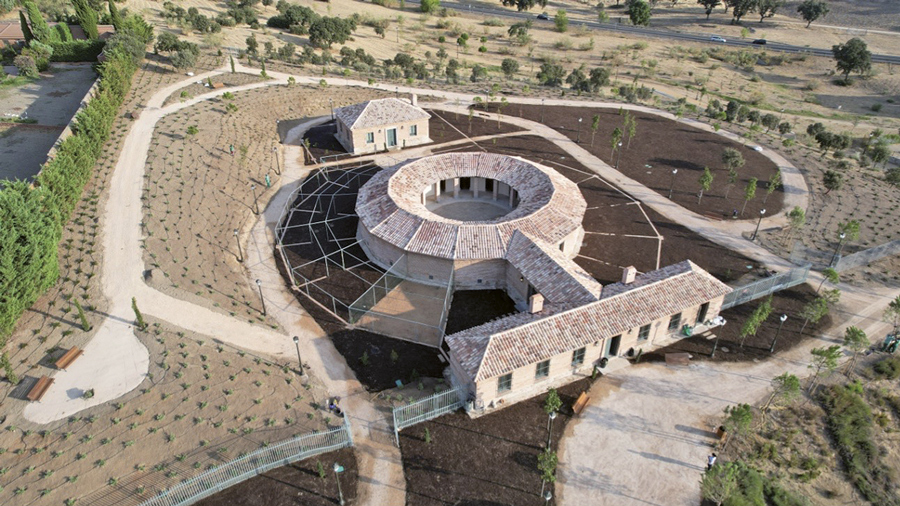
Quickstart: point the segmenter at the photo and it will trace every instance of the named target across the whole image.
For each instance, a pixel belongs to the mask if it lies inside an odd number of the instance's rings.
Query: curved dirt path
[[[140,198],[145,161],[156,122],[167,114],[218,96],[219,92],[213,92],[162,108],[165,97],[185,85],[220,73],[225,69],[191,77],[157,92],[148,103],[148,107],[130,129],[114,173],[103,231],[103,242],[106,252],[103,274],[104,293],[112,303],[109,319],[128,323],[134,318],[130,305],[131,297],[136,297],[141,311],[193,331],[205,334],[237,346],[268,354],[286,361],[292,360],[296,351],[289,336],[300,336],[304,365],[334,393],[342,396],[354,428],[354,437],[360,460],[359,504],[405,504],[405,484],[399,452],[390,441],[391,430],[385,413],[379,412],[344,361],[318,327],[302,310],[291,293],[284,288],[272,258],[272,228],[295,183],[304,175],[304,168],[297,165],[297,156],[286,156],[283,186],[259,220],[243,233],[250,236],[247,267],[254,278],[263,280],[264,295],[287,335],[249,324],[158,292],[147,286],[142,279],[144,264],[140,249],[142,212]],[[528,121],[534,131],[551,139],[585,164],[664,214],[717,242],[772,265],[784,265],[783,260],[740,238],[739,232],[753,227],[753,223],[719,223],[688,212],[640,184],[623,176],[554,130]],[[564,442],[561,470],[563,499],[574,504],[584,476],[579,471],[577,455],[603,454],[605,461],[600,465],[620,467],[612,452],[590,452],[586,443],[598,436],[588,423],[569,426],[572,436]],[[775,161],[785,172],[785,187],[797,188],[785,197],[795,204],[805,208],[805,185],[798,172],[795,180],[787,162]],[[471,95],[375,84],[374,88],[443,97],[451,108],[453,101],[468,103]],[[289,75],[270,71],[274,80],[231,88],[232,92],[285,83]],[[124,393],[138,384],[146,373],[137,361],[122,387]],[[546,100],[549,105],[619,107],[623,105],[562,100]],[[328,84],[367,87],[365,82],[342,79],[328,79]],[[107,359],[99,353],[81,360],[94,367]],[[540,98],[511,98],[512,103],[540,104]],[[675,118],[667,113],[638,106],[624,106],[633,109]],[[294,76],[298,82],[318,84],[319,78]],[[87,408],[71,403],[69,408],[57,409],[54,414]],[[596,484],[588,483],[589,498],[596,499]],[[691,484],[678,480],[672,485],[691,490]],[[650,368],[634,368],[620,374],[627,376]],[[239,67],[240,72],[256,74],[258,70]],[[565,452],[569,445],[580,448],[579,452]],[[587,437],[575,430],[580,426],[586,427]],[[771,217],[763,221],[774,224],[780,217]],[[64,377],[54,388],[64,388]],[[644,470],[639,461],[633,469]],[[505,117],[512,123],[520,119]]]

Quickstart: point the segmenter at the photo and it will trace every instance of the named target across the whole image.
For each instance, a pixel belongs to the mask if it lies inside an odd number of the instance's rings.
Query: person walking
[[[268,172],[265,176],[265,183],[267,188],[270,188],[271,186],[271,180],[269,175]]]
[[[235,148],[233,144],[230,144],[229,147],[229,151],[232,156],[234,156]]]
[[[716,453],[712,453],[712,454],[708,456],[707,463],[707,471],[711,470],[715,463],[717,459],[717,455]]]

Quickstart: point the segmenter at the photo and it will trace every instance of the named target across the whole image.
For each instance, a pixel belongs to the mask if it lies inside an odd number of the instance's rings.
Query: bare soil
[[[653,227],[664,237],[660,267],[690,259],[723,281],[732,281],[746,271],[748,264],[754,264],[748,258],[720,246],[650,210],[637,205],[632,199],[598,177],[551,142],[536,136],[515,136],[498,139],[496,143],[481,143],[488,151],[522,156],[550,166],[578,184],[587,202],[587,210],[583,224],[586,231],[584,245],[575,261],[602,283],[608,284],[621,280],[621,269],[633,264],[641,273],[655,269],[658,239]],[[644,237],[623,237],[626,235],[635,235]]]
[[[680,339],[676,342],[644,355],[642,360],[653,361],[664,361],[666,353],[690,353],[693,360],[710,360],[728,362],[735,362],[765,360],[771,358],[770,347],[775,340],[775,353],[780,353],[791,349],[812,336],[820,335],[824,330],[829,328],[835,319],[831,314],[827,315],[817,322],[807,324],[802,336],[800,332],[805,320],[799,314],[805,305],[815,298],[814,290],[805,284],[773,294],[772,311],[769,317],[760,327],[757,333],[745,338],[742,347],[740,333],[743,324],[765,299],[759,299],[725,310],[719,314],[728,321],[725,326],[715,328],[708,332]],[[779,332],[780,315],[788,315],[787,319]],[[710,357],[714,346],[718,346],[714,357]],[[718,338],[718,344],[713,336]]]
[[[514,303],[504,290],[457,290],[453,294],[445,333],[449,335],[490,321],[517,312]]]
[[[2,417],[5,430],[0,435],[0,445],[5,451],[4,505],[30,504],[49,492],[60,502],[70,497],[84,503],[104,506],[136,504],[185,479],[267,444],[300,434],[337,426],[340,422],[322,408],[327,394],[317,383],[300,384],[294,369],[219,343],[212,337],[192,334],[148,318],[149,331],[136,334],[151,353],[149,374],[139,387],[113,403],[97,406],[50,425],[34,425],[13,412]],[[49,363],[64,350],[57,350],[46,358]],[[11,394],[17,397],[24,394],[22,387]],[[24,489],[24,493],[12,494],[15,489]]]
[[[446,364],[439,359],[439,351],[435,348],[377,334],[360,329],[343,329],[330,325],[323,325],[338,352],[343,356],[360,381],[369,392],[376,392],[395,387],[398,380],[403,384],[415,384],[422,378],[441,378]],[[392,356],[396,351],[396,361]]]
[[[358,476],[358,471],[356,458],[352,447],[316,456],[268,472],[240,483],[195,504],[202,506],[228,506],[236,504],[251,506],[288,506],[300,504],[307,506],[325,506],[339,503],[339,494],[332,465],[337,462],[345,469],[340,475],[340,485],[344,500],[349,504],[355,504]],[[319,465],[323,468],[325,476],[320,478]]]
[[[472,420],[465,413],[457,412],[408,428],[400,433],[400,444],[407,487],[407,506],[458,505],[511,505],[536,504],[540,501],[541,477],[537,467],[538,455],[546,448],[548,433],[548,415],[543,409],[544,396],[538,396],[485,416]],[[562,407],[552,426],[551,448],[555,451],[566,425],[573,417],[571,408],[580,393],[589,389],[592,381],[584,378],[559,389]],[[430,443],[425,440],[426,429],[430,437]]]
[[[230,86],[231,87],[265,81],[262,77],[244,73],[225,73],[207,80],[199,80],[172,93],[164,102],[164,106],[181,101],[182,102],[195,96],[216,91],[222,94],[229,91]],[[217,90],[210,88],[208,84],[210,80],[215,84],[224,84],[225,86]]]
[[[637,124],[635,138],[628,140],[623,115],[616,109],[604,108],[600,109],[529,106],[516,106],[505,108],[505,113],[518,116],[547,125],[575,140],[579,140],[581,146],[625,175],[666,196],[671,192],[673,202],[701,215],[722,218],[731,217],[733,210],[744,211],[741,218],[755,218],[764,207],[770,215],[781,212],[784,192],[779,188],[766,198],[766,184],[777,170],[777,166],[766,157],[750,148],[715,134],[655,115],[634,111],[630,112]],[[722,155],[725,148],[738,149],[747,163],[738,170],[739,176],[736,184],[729,188],[727,169],[723,168]],[[709,167],[714,177],[711,187],[698,202],[699,183],[704,167]],[[744,210],[744,191],[751,178],[757,178],[756,197],[748,202]],[[614,152],[611,146],[612,132],[616,127],[625,133],[621,149]],[[595,135],[591,133],[591,124],[595,116],[599,117],[599,127]],[[490,111],[496,111],[496,103],[491,103]]]
[[[235,93],[234,100],[216,99],[196,104],[166,116],[157,124],[147,163],[144,193],[145,219],[145,261],[154,271],[151,285],[164,292],[252,322],[276,327],[276,321],[263,315],[256,287],[247,282],[234,234],[255,218],[256,199],[261,210],[279,186],[278,164],[272,149],[279,141],[277,121],[326,114],[331,100],[337,105],[348,105],[373,97],[371,91],[352,88],[331,88],[322,90],[315,87],[277,85]],[[200,132],[192,136],[186,132],[189,126],[196,126]],[[228,113],[226,103],[233,103],[238,110]],[[272,188],[266,188],[265,176],[270,178]],[[235,145],[234,155],[229,154],[229,145]]]

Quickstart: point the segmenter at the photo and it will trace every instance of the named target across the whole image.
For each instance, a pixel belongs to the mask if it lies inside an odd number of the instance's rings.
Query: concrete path
[[[165,98],[185,85],[225,71],[221,69],[186,79],[157,92],[148,102],[148,107],[128,132],[111,184],[103,231],[105,253],[102,279],[104,294],[111,302],[110,316],[98,338],[91,343],[79,369],[72,368],[71,374],[59,374],[45,401],[30,413],[29,419],[44,421],[58,419],[88,406],[82,400],[58,393],[84,387],[84,376],[107,365],[110,359],[124,362],[117,377],[93,382],[96,393],[109,392],[96,402],[104,402],[112,392],[124,392],[140,383],[147,371],[146,351],[132,345],[124,352],[130,361],[93,351],[113,346],[109,339],[136,340],[126,322],[132,322],[131,297],[136,297],[141,311],[184,328],[285,361],[293,360],[296,351],[290,336],[299,336],[304,366],[332,392],[342,396],[353,426],[360,464],[359,504],[405,504],[405,486],[399,452],[391,442],[387,414],[379,411],[321,330],[302,310],[292,294],[286,290],[272,258],[272,228],[294,187],[305,172],[296,153],[286,146],[282,186],[260,218],[243,232],[248,239],[246,266],[252,279],[260,279],[268,306],[288,334],[249,324],[155,291],[143,283],[144,264],[141,253],[141,190],[145,161],[156,122],[166,115],[219,95],[217,91],[162,108]],[[593,170],[658,211],[713,240],[771,265],[785,265],[784,261],[740,238],[739,233],[752,224],[715,221],[690,213],[638,183],[623,176],[556,131],[528,121],[506,117],[511,122],[525,122],[536,133],[547,136]],[[612,431],[601,430],[584,423],[586,435],[575,431],[579,424],[572,425],[573,436],[564,440],[562,470],[564,498],[577,497],[580,489],[592,493],[579,503],[595,503],[596,481],[588,476],[597,469],[630,468],[629,476],[648,476],[649,467],[638,461],[631,467],[621,465],[621,456],[611,451],[591,451],[588,442],[612,435]],[[376,88],[443,97],[451,108],[454,101],[469,102],[471,95],[376,84]],[[785,168],[785,181],[791,201],[805,208],[803,180],[791,180],[791,167],[779,161]],[[287,82],[288,74],[270,72],[273,80],[231,88],[232,93]],[[619,105],[547,99],[548,105],[623,107]],[[365,82],[328,78],[329,84],[366,87]],[[591,470],[592,463],[579,464],[578,455],[605,459]],[[511,98],[512,103],[540,104],[540,98]],[[633,372],[650,368],[636,368],[619,373],[625,378],[644,375]],[[320,78],[294,76],[298,82],[317,84]],[[736,384],[741,388],[745,381],[715,381],[707,384]],[[684,394],[689,397],[702,397],[692,387]],[[397,156],[396,162],[418,151],[410,150]],[[644,423],[649,427],[655,422],[649,412]],[[240,71],[255,74],[259,71],[238,66]],[[568,446],[579,447],[579,452],[565,453]],[[650,491],[642,486],[635,489],[642,495]],[[625,106],[629,109],[649,110],[640,106]],[[634,404],[637,395],[624,396]],[[684,463],[692,467],[691,457],[685,457]],[[611,483],[623,491],[628,488]],[[667,115],[651,109],[653,114]],[[611,477],[624,474],[610,472]],[[736,374],[725,371],[716,374]]]
[[[669,367],[659,364],[644,364],[623,369],[606,376],[595,385],[591,392],[592,401],[580,418],[569,424],[560,448],[560,480],[556,488],[558,505],[657,505],[661,506],[696,505],[700,503],[699,481],[705,468],[705,459],[715,443],[714,429],[720,423],[726,406],[761,401],[769,392],[771,379],[787,371],[802,378],[808,375],[809,352],[810,348],[840,344],[845,326],[855,325],[865,330],[874,343],[890,329],[880,318],[884,305],[878,302],[898,295],[898,290],[881,290],[871,293],[842,287],[845,313],[838,316],[846,322],[826,335],[818,336],[798,347],[764,362],[739,364],[696,362],[687,367]]]

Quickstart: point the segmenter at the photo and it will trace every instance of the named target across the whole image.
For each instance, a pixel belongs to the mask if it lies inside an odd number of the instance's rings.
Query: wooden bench
[[[46,376],[42,376],[31,389],[27,395],[27,399],[31,401],[39,401],[44,395],[49,388],[55,380]]]
[[[580,414],[584,409],[590,399],[586,392],[582,392],[578,398],[573,406],[573,411],[576,416]]]
[[[65,369],[81,355],[84,351],[77,347],[73,347],[56,361],[55,365],[57,369]]]

